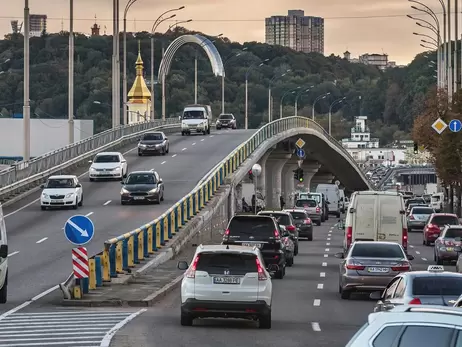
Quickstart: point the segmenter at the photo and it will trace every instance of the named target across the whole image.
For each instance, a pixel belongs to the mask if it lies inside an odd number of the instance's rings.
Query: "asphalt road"
[[[170,135],[170,153],[165,156],[148,156],[138,157],[136,149],[133,145],[122,150],[127,160],[129,171],[153,168],[159,172],[165,183],[165,201],[158,205],[142,205],[120,206],[121,183],[117,181],[103,182],[90,182],[86,173],[80,178],[84,191],[84,206],[76,210],[61,210],[41,211],[37,199],[41,193],[34,194],[26,199],[4,209],[8,234],[9,254],[9,299],[7,304],[0,307],[1,312],[18,305],[64,280],[71,272],[71,246],[64,236],[63,227],[67,219],[76,214],[88,215],[93,221],[96,229],[94,240],[87,246],[89,254],[94,254],[102,250],[104,240],[132,230],[158,217],[180,199],[192,190],[204,175],[241,143],[247,139],[256,130],[220,130],[206,136],[190,136]]]
[[[271,330],[259,330],[256,323],[243,320],[210,319],[197,321],[193,327],[182,327],[179,322],[180,304],[180,291],[176,289],[162,301],[139,316],[118,332],[112,342],[110,347],[160,347],[168,345],[182,347],[199,345],[203,347],[238,347],[269,347],[273,346],[300,347],[312,346],[321,347],[344,347],[357,330],[367,321],[367,316],[372,310],[375,302],[369,299],[367,295],[355,295],[349,300],[342,300],[338,293],[338,268],[340,260],[334,257],[335,253],[340,252],[344,232],[334,227],[335,219],[330,219],[329,222],[315,228],[314,242],[302,241],[300,245],[300,252],[293,267],[288,269],[286,277],[282,280],[273,280],[274,289],[273,304],[273,324]],[[428,265],[433,264],[432,247],[422,246],[421,234],[416,232],[410,235],[410,253],[416,257],[413,264],[415,270],[425,269]]]

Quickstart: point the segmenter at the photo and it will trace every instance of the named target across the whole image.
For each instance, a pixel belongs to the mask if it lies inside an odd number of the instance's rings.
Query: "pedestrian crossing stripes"
[[[112,337],[120,328],[145,310],[140,310],[134,313],[130,312],[96,311],[80,311],[25,313],[15,313],[8,316],[1,320],[0,325],[0,347],[30,347],[34,346],[73,347],[85,347],[108,346]]]

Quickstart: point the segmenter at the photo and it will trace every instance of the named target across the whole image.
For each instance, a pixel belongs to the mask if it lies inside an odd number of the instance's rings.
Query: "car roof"
[[[52,176],[51,176],[47,179],[74,179],[78,177],[75,175],[54,175]]]
[[[357,191],[353,193],[357,195],[383,195],[394,196],[398,196],[401,194],[397,192],[383,191]]]
[[[433,210],[433,208],[427,205],[415,205],[411,204],[409,205],[413,205],[411,209],[412,210],[415,208],[425,208]]]
[[[154,131],[150,132],[147,132],[142,135],[151,134],[155,134],[164,135],[164,133],[159,131]]]
[[[452,271],[433,272],[425,270],[420,270],[422,271],[414,271],[402,273],[401,276],[405,277],[414,278],[419,277],[440,276],[459,278],[462,278],[462,273],[450,272]]]
[[[400,246],[399,244],[395,242],[385,241],[356,241],[352,244],[375,244],[391,245],[395,245]]]
[[[199,253],[208,252],[231,253],[235,253],[237,252],[242,253],[247,253],[258,254],[259,251],[257,246],[252,247],[236,245],[202,245],[202,244],[197,247],[196,252]]]
[[[157,171],[153,170],[140,170],[136,171],[133,171],[129,173],[129,175],[134,174],[153,174]]]
[[[462,325],[462,308],[449,306],[447,307],[432,305],[399,305],[388,311],[377,312],[369,314],[368,319],[368,324],[377,324],[382,325],[395,322],[404,322],[408,323],[413,322],[425,323],[430,324],[436,322],[454,325]]]
[[[445,226],[447,230],[448,229],[461,229],[462,227],[462,225],[449,225],[449,224]]]
[[[293,208],[295,209],[284,209],[285,212],[290,212],[288,213],[295,212],[302,213],[306,214],[306,210],[302,209],[297,209]]]
[[[97,154],[96,155],[96,156],[105,155],[121,155],[121,153],[119,152],[101,152]]]
[[[258,215],[263,215],[268,213],[269,214],[282,214],[287,215],[291,214],[287,211],[281,210],[263,210],[258,213]]]
[[[243,214],[236,214],[230,219],[233,219],[237,217],[242,218],[272,218],[271,216],[265,215]]]
[[[458,218],[457,217],[457,215],[452,213],[434,213],[433,212],[432,217],[435,216],[450,216]]]

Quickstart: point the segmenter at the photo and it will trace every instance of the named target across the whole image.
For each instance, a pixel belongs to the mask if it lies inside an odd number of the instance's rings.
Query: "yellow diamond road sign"
[[[305,141],[300,138],[296,141],[295,145],[299,148],[303,148],[305,144]]]
[[[432,128],[439,134],[440,134],[449,126],[440,118],[439,118],[432,124]]]

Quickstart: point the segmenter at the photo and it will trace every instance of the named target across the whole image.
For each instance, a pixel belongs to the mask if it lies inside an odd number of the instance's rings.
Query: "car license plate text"
[[[240,245],[244,246],[251,247],[257,246],[255,247],[261,248],[261,244],[253,243],[243,243]]]
[[[375,273],[386,273],[390,270],[388,268],[374,267],[369,267],[368,270],[368,272]]]
[[[142,197],[138,196],[136,196],[135,195],[134,200],[144,200],[144,197],[140,196]]]
[[[58,203],[62,202],[62,200],[51,200],[51,203]]]
[[[238,277],[213,277],[213,283],[216,284],[240,284],[240,278]]]

